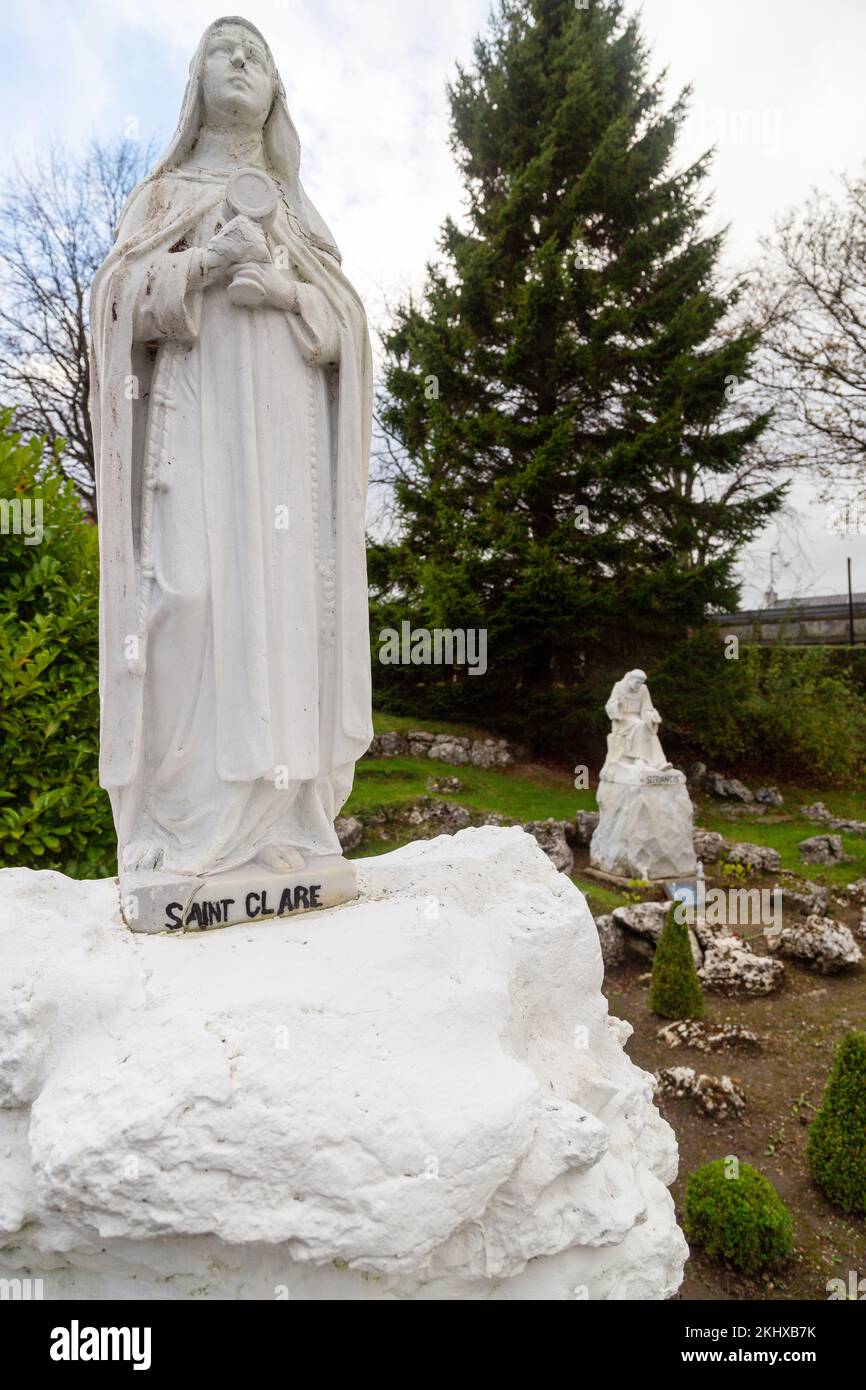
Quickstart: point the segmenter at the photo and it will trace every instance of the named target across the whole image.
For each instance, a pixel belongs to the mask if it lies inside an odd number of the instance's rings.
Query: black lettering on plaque
[[[207,925],[221,924],[223,920],[221,906],[219,902],[208,901],[205,906],[207,910]]]
[[[282,916],[287,912],[292,912],[294,909],[292,888],[287,888],[282,891],[277,915]]]
[[[308,894],[308,890],[305,886],[297,885],[295,892],[295,904],[296,908],[301,902],[307,910],[310,906]]]
[[[223,912],[223,921],[228,923],[229,907],[234,905],[235,899],[225,899],[221,901]]]
[[[259,901],[259,896],[256,892],[251,892],[246,895],[245,903],[247,916],[251,918],[258,916],[261,910],[260,906],[252,907],[252,900]]]
[[[319,898],[319,894],[321,890],[321,885],[312,885],[309,890],[310,894],[310,908],[317,908],[321,906]]]
[[[201,905],[197,903],[193,903],[190,908],[185,924],[189,925],[191,920],[195,920],[200,929],[206,926],[205,914]]]
[[[175,930],[183,926],[182,915],[182,903],[170,903],[166,908],[166,927],[170,930]]]
[[[267,897],[267,891],[263,890],[261,897],[261,915],[266,916],[271,916],[273,913],[268,904]]]

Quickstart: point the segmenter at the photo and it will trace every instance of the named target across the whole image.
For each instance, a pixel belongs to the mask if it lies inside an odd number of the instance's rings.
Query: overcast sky
[[[489,0],[273,0],[244,4],[243,13],[263,31],[275,53],[304,149],[302,170],[307,188],[337,236],[348,272],[365,298],[373,327],[382,322],[388,301],[420,283],[443,216],[461,211],[461,191],[448,152],[445,86],[458,62],[470,59],[473,35],[485,26]],[[643,22],[658,69],[667,68],[671,93],[691,82],[694,106],[681,148],[684,161],[712,143],[719,147],[711,178],[716,202],[712,220],[731,227],[727,257],[733,265],[750,262],[777,215],[805,198],[812,186],[832,187],[839,173],[861,169],[866,157],[866,0],[643,0]],[[17,157],[25,163],[51,136],[82,145],[93,133],[108,138],[134,130],[165,145],[176,123],[188,63],[203,29],[220,11],[203,0],[6,0],[0,44],[5,87],[0,124],[0,170]],[[747,567],[744,601],[757,602],[768,583],[770,551],[779,551],[776,586],[780,593],[842,591],[846,555],[853,554],[856,587],[866,591],[866,536],[842,541],[826,531],[825,510],[806,486],[795,495],[801,544],[773,528],[761,539]]]

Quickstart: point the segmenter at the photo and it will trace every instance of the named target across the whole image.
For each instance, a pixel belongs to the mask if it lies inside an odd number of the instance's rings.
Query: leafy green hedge
[[[687,1179],[684,1230],[690,1243],[703,1248],[711,1256],[725,1258],[745,1274],[755,1274],[779,1264],[792,1252],[793,1228],[790,1214],[771,1183],[749,1164],[741,1163],[736,1176],[728,1176],[726,1160],[715,1160],[694,1171]]]
[[[38,544],[16,529],[14,512],[5,507],[6,534],[0,534],[0,745],[3,749],[0,782],[0,863],[57,869],[79,878],[113,874],[115,845],[109,801],[98,785],[98,554],[96,529],[84,519],[72,486],[63,476],[56,457],[40,439],[25,440],[11,428],[11,414],[0,412],[0,500],[41,501],[43,536]],[[31,528],[37,512],[30,511]]]
[[[813,1178],[828,1198],[846,1212],[866,1213],[866,1032],[855,1030],[847,1035],[839,1045],[823,1102],[809,1130],[808,1158]]]

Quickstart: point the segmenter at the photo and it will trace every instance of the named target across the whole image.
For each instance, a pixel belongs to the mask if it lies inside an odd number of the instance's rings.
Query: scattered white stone
[[[707,944],[699,976],[707,989],[722,993],[761,996],[769,995],[782,986],[784,976],[784,964],[779,960],[754,954],[745,943],[732,935],[719,934]]]
[[[653,1079],[632,1064],[621,1046],[630,1029],[608,1018],[599,937],[582,895],[521,830],[487,828],[421,842],[357,863],[361,897],[336,909],[204,934],[133,936],[118,920],[115,883],[77,883],[57,874],[4,869],[0,886],[0,1276],[22,1270],[45,1280],[46,1298],[271,1298],[279,1286],[293,1299],[570,1299],[583,1286],[591,1299],[666,1299],[677,1291],[687,1253],[667,1187],[677,1173],[675,1136],[652,1104]]]
[[[513,764],[517,750],[504,739],[475,739],[447,734],[434,734],[423,731],[400,732],[390,731],[375,736],[366,755],[368,758],[421,757],[456,765],[469,765],[485,768],[505,767]]]
[[[776,884],[775,888],[781,891],[783,909],[790,908],[804,916],[819,915],[826,915],[829,906],[830,892],[828,888],[810,881],[800,882],[801,891],[797,891],[786,885]]]
[[[614,923],[624,932],[627,946],[637,954],[650,958],[654,955],[671,903],[651,901],[618,906],[611,914]],[[703,962],[703,952],[694,931],[689,927],[689,935],[693,958],[697,969]]]
[[[348,852],[356,848],[362,841],[364,834],[364,826],[361,820],[353,816],[338,817],[335,822],[335,828],[343,851]]]
[[[730,1023],[714,1024],[701,1020],[677,1020],[658,1030],[657,1038],[672,1049],[683,1046],[692,1047],[703,1052],[734,1051],[757,1052],[761,1050],[763,1039],[753,1031],[740,1025]]]
[[[623,931],[615,922],[611,914],[605,914],[595,919],[606,972],[615,968],[622,964],[625,954],[625,939]]]
[[[760,803],[774,807],[780,807],[784,805],[784,799],[782,795],[776,787],[762,787],[755,790],[755,800]]]
[[[720,833],[698,828],[694,831],[693,840],[696,857],[703,863],[715,863],[721,859],[729,847],[725,837]]]
[[[569,823],[551,819],[540,822],[530,822],[523,827],[537,842],[557,869],[563,873],[570,874],[574,866],[574,856],[566,837],[566,833]]]
[[[845,892],[850,899],[857,903],[866,904],[866,878],[862,878],[847,885]]]
[[[841,837],[837,834],[828,834],[811,837],[799,843],[798,849],[802,858],[805,863],[816,865],[831,865],[844,862],[849,858],[844,852]]]
[[[750,789],[737,779],[733,778],[726,778],[717,773],[710,772],[703,778],[703,784],[707,790],[720,799],[736,800],[748,804],[754,803],[755,798]]]
[[[725,1074],[720,1077],[697,1073],[690,1067],[663,1068],[658,1074],[658,1089],[661,1094],[676,1099],[690,1098],[702,1113],[719,1120],[739,1116],[746,1104],[745,1097],[736,1081]]]
[[[807,819],[817,824],[827,824],[833,819],[833,815],[825,803],[818,801],[807,806],[802,806],[800,809],[803,816]]]
[[[575,818],[574,839],[576,844],[583,846],[589,846],[599,822],[599,812],[578,811]]]
[[[742,865],[747,871],[764,874],[771,873],[778,873],[781,868],[781,858],[779,852],[771,848],[747,842],[739,842],[732,845],[727,856],[727,862]]]
[[[773,953],[798,962],[822,974],[832,974],[856,968],[862,960],[862,953],[851,931],[845,926],[826,916],[812,915],[803,923],[785,926],[779,934],[768,939],[768,949]]]

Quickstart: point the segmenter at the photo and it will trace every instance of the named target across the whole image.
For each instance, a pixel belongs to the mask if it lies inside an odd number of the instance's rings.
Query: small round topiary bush
[[[730,1160],[717,1160],[701,1167],[688,1176],[686,1187],[686,1202],[683,1226],[689,1242],[704,1249],[710,1255],[727,1259],[745,1274],[755,1274],[780,1263],[791,1253],[793,1230],[790,1214],[771,1183],[749,1164],[741,1163],[731,1171]]]
[[[677,919],[677,904],[673,904],[667,914],[654,957],[648,1007],[651,1012],[668,1019],[701,1019],[704,1015],[704,1002],[700,983],[693,959],[687,923]]]
[[[808,1144],[808,1159],[813,1178],[829,1200],[847,1212],[866,1212],[866,1032],[854,1030],[840,1042],[822,1104],[810,1128]]]

